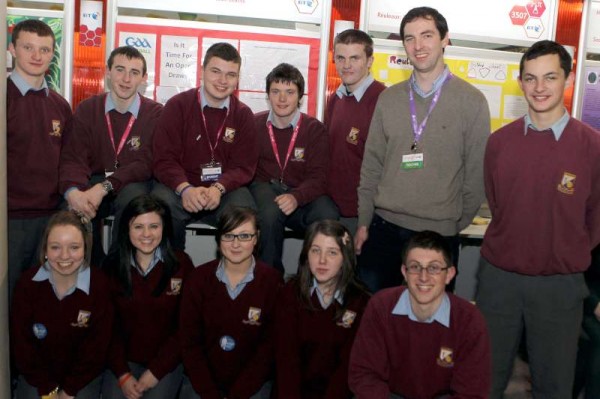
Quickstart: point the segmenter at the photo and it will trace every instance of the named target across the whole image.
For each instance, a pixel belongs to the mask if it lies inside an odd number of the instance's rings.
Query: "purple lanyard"
[[[430,104],[429,109],[423,121],[419,124],[417,121],[417,117],[416,106],[414,96],[414,91],[411,83],[409,83],[409,99],[411,119],[413,130],[414,141],[411,147],[411,151],[416,151],[420,140],[430,115],[437,104],[443,87],[448,80],[453,76],[449,73],[440,87],[436,91],[432,100]]]

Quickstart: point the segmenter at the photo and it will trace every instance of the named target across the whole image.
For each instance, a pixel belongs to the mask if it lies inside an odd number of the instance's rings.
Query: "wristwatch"
[[[101,184],[103,189],[107,194],[113,191],[113,187],[112,183],[108,180],[104,180]]]

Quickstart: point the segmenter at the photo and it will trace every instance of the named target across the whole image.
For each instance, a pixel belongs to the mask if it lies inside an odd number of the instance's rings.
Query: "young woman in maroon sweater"
[[[184,383],[181,397],[188,399],[265,399],[269,398],[274,359],[273,355],[271,327],[276,297],[282,284],[281,274],[273,268],[255,259],[253,255],[258,239],[256,212],[252,209],[240,207],[229,207],[220,215],[216,237],[221,258],[198,267],[192,274],[185,288],[180,314],[181,338],[184,368],[192,386]]]
[[[370,296],[356,277],[356,261],[352,235],[341,223],[331,220],[324,220],[311,225],[307,231],[300,257],[298,275],[286,284],[278,301],[275,321],[276,341],[276,399],[344,399],[352,397],[348,386],[348,370],[350,350],[363,312]]]
[[[50,218],[42,240],[41,266],[28,269],[21,277],[14,292],[10,324],[12,351],[19,377],[16,395],[19,399],[38,399],[42,396],[54,399],[85,398],[99,398],[102,372],[105,364],[105,355],[109,344],[112,321],[112,308],[107,293],[108,283],[104,275],[97,269],[88,267],[91,238],[79,217],[69,211],[60,211]]]
[[[117,245],[102,264],[110,277],[111,295],[115,308],[115,321],[109,355],[109,370],[105,374],[102,392],[104,397],[114,399],[122,398],[133,399],[166,399],[175,398],[182,381],[181,355],[177,336],[179,309],[182,287],[193,268],[190,258],[183,252],[174,252],[171,247],[172,227],[171,216],[168,206],[158,199],[150,195],[142,195],[132,200],[124,209],[118,230]]]

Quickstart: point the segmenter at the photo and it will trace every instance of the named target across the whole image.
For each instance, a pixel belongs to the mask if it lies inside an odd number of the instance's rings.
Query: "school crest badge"
[[[50,136],[57,137],[61,138],[62,132],[61,124],[60,120],[52,120],[52,130],[49,134]]]
[[[566,172],[564,172],[561,182],[558,184],[557,188],[560,192],[568,195],[572,195],[574,194],[576,175]]]
[[[352,127],[349,133],[346,138],[346,141],[351,144],[356,145],[358,144],[358,138],[360,130],[358,128]]]
[[[304,162],[305,150],[303,147],[295,147],[294,150],[294,161],[299,161]]]
[[[346,310],[343,315],[341,320],[336,323],[337,325],[346,328],[351,328],[352,325],[356,318],[356,312],[350,310]]]
[[[254,325],[257,326],[261,325],[260,319],[261,315],[261,309],[259,308],[253,307],[249,307],[248,314],[248,319],[243,321],[244,324]]]
[[[141,145],[141,137],[139,136],[132,136],[127,142],[127,143],[130,147],[130,150],[133,151],[137,151],[140,149]]]
[[[229,143],[233,143],[236,133],[235,129],[231,128],[226,128],[224,133],[223,140],[225,142]]]
[[[437,360],[437,364],[442,367],[448,368],[449,367],[453,367],[454,364],[453,359],[453,350],[450,348],[446,347],[442,347],[441,346],[439,355]]]
[[[84,310],[80,310],[77,317],[77,321],[75,323],[71,323],[72,326],[75,327],[85,328],[89,327],[89,320],[92,312]]]
[[[182,279],[180,278],[171,278],[170,283],[170,291],[167,292],[167,295],[180,295],[182,286]]]

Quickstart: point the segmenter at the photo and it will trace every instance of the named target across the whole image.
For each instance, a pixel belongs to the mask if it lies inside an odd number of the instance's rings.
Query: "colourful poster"
[[[204,52],[215,42],[228,42],[239,50],[242,60],[237,94],[255,113],[268,109],[265,90],[265,77],[271,69],[281,62],[291,63],[301,71],[305,80],[305,94],[303,98],[301,109],[311,115],[316,115],[318,61],[320,40],[315,37],[290,36],[282,34],[284,30],[268,30],[264,33],[218,30],[210,29],[209,25],[188,23],[189,26],[169,26],[169,22],[181,24],[181,21],[160,21],[164,26],[153,23],[136,23],[118,22],[116,29],[116,45],[128,44],[138,48],[147,58],[149,77],[146,95],[162,103],[177,93],[200,85]]]
[[[444,60],[453,74],[469,82],[479,89],[485,95],[490,109],[492,130],[494,131],[526,113],[527,105],[523,97],[517,81],[519,70],[518,62],[511,62],[481,59],[454,58],[447,55]],[[375,50],[374,57],[374,62],[371,70],[374,77],[389,86],[409,78],[412,72],[412,66],[403,51],[379,51]]]
[[[61,84],[62,50],[63,22],[62,18],[37,17],[18,15],[7,15],[7,26],[8,30],[7,39],[7,47],[12,39],[12,30],[17,23],[23,20],[35,18],[40,20],[48,24],[54,32],[56,43],[54,56],[50,64],[49,69],[45,77],[49,87],[53,90],[61,93]],[[13,65],[13,59],[7,51],[7,72],[12,71]]]
[[[585,83],[583,97],[581,119],[584,122],[590,125],[600,131],[600,66],[589,66],[584,69]]]

